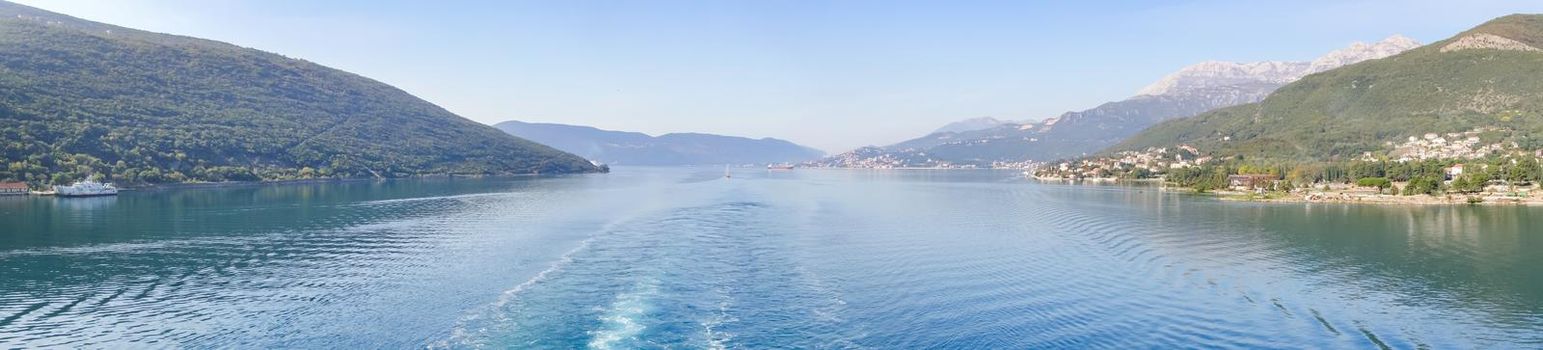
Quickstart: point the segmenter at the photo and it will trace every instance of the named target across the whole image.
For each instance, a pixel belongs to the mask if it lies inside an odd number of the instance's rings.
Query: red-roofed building
[[[25,183],[17,182],[0,182],[0,195],[24,195],[28,193],[29,187]]]

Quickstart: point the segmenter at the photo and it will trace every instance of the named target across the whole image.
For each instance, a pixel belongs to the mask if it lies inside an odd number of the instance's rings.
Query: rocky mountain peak
[[[1206,61],[1185,67],[1140,90],[1137,95],[1168,95],[1208,89],[1216,87],[1242,84],[1252,82],[1264,82],[1282,84],[1295,80],[1308,68],[1309,64],[1304,62],[1270,61],[1243,63],[1220,61]]]
[[[1277,86],[1292,82],[1304,76],[1367,60],[1387,57],[1420,46],[1418,42],[1401,35],[1394,35],[1375,43],[1356,42],[1345,48],[1330,52],[1310,62],[1284,61],[1268,61],[1243,63],[1220,61],[1208,61],[1185,67],[1140,90],[1137,95],[1170,95],[1214,91],[1218,88],[1233,86]]]
[[[1355,42],[1348,47],[1330,52],[1312,61],[1308,71],[1304,75],[1325,71],[1347,65],[1373,59],[1388,57],[1420,46],[1420,44],[1412,39],[1401,35],[1393,35],[1381,41],[1369,44],[1361,42]]]

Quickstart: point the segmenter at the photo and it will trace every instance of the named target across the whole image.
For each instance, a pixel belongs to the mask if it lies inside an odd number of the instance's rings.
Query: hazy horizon
[[[102,3],[82,0],[26,0],[17,2],[86,19],[140,29],[224,41],[324,64],[391,84],[467,118],[487,124],[510,120],[581,125],[643,133],[699,132],[756,138],[775,137],[836,153],[865,145],[883,145],[919,136],[951,121],[987,116],[1008,120],[1037,120],[1129,97],[1142,87],[1183,66],[1203,61],[1307,60],[1356,41],[1371,42],[1398,33],[1428,44],[1505,13],[1543,12],[1543,4],[1500,0],[1461,4],[1380,1],[1247,3],[1197,1],[1174,4],[1117,3],[1081,4],[955,3],[945,5],[875,2],[802,3],[485,3],[475,4],[346,2],[135,0]]]

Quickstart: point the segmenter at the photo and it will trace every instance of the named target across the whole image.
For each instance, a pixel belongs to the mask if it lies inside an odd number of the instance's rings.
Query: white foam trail
[[[580,252],[588,248],[598,236],[592,236],[582,241],[575,247],[567,251],[545,269],[539,272],[529,279],[501,293],[497,300],[487,306],[483,312],[469,314],[457,322],[457,326],[453,329],[450,339],[430,346],[434,348],[448,348],[452,344],[470,344],[476,334],[467,329],[474,322],[482,318],[483,314],[491,313],[498,322],[506,322],[508,315],[502,312],[508,304],[517,299],[521,293],[533,286],[547,280],[551,275],[559,272],[574,261],[574,257]]]
[[[596,237],[591,237],[582,241],[574,248],[561,255],[557,261],[552,264],[546,269],[539,272],[531,278],[509,290],[504,291],[496,302],[492,304],[493,307],[502,308],[517,297],[522,292],[530,287],[547,279],[549,275],[560,271],[565,267],[574,261],[574,256],[579,252],[586,249]]]
[[[632,344],[647,327],[639,321],[645,317],[649,309],[648,298],[656,294],[658,289],[655,284],[645,284],[635,291],[619,295],[604,315],[599,318],[604,324],[603,328],[589,332],[593,336],[587,347],[593,349],[605,350],[619,348],[634,348],[625,344]]]
[[[738,319],[729,314],[728,310],[732,305],[732,297],[726,287],[714,288],[720,302],[717,304],[717,312],[710,318],[701,323],[706,341],[707,349],[719,350],[728,349],[727,343],[733,338],[733,334],[718,329],[725,324],[738,321]]]
[[[351,206],[363,206],[398,203],[433,200],[446,199],[458,199],[484,197],[503,196],[518,194],[523,192],[493,192],[491,193],[479,193],[442,196],[420,197],[408,198],[388,199],[358,202],[348,204]]]

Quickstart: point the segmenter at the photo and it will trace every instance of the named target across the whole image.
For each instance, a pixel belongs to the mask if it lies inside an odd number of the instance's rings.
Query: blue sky
[[[1174,69],[1203,60],[1307,60],[1355,41],[1373,41],[1399,33],[1428,44],[1494,17],[1515,12],[1543,13],[1543,2],[1499,0],[1441,1],[1180,1],[1165,2],[1017,1],[525,1],[83,0],[21,0],[26,4],[83,18],[142,29],[220,40],[320,63],[392,84],[468,118],[490,124],[505,120],[569,123],[655,134],[686,131],[787,139],[836,153],[868,144],[887,144],[918,136],[950,121],[985,116],[1017,120],[1037,120],[1123,98]]]

